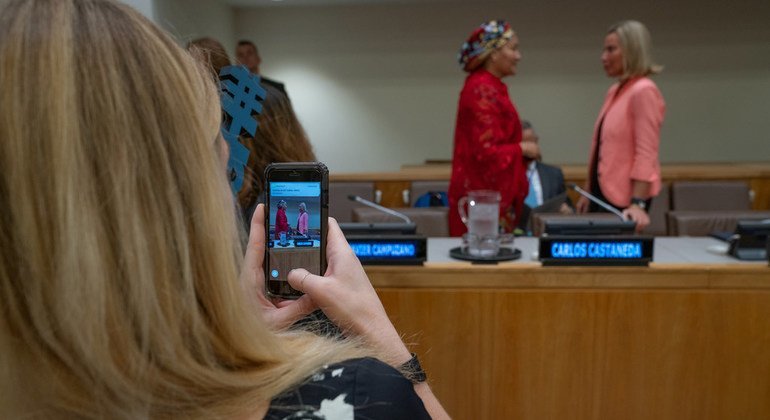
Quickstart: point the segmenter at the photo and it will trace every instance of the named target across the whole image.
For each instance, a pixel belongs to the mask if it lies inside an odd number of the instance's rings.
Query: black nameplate
[[[557,265],[582,266],[646,266],[653,258],[653,250],[654,238],[650,236],[549,236],[540,237],[539,248],[539,258],[543,265],[553,266]]]
[[[422,265],[427,257],[427,238],[417,235],[346,235],[348,242],[363,265]]]

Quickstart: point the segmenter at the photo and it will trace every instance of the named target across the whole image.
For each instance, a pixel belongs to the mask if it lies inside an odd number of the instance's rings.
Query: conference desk
[[[770,419],[770,270],[766,262],[739,262],[716,251],[723,243],[711,238],[660,238],[656,238],[653,264],[648,267],[542,267],[536,258],[537,238],[517,238],[514,246],[523,252],[521,260],[493,265],[477,265],[449,258],[449,249],[460,244],[458,239],[442,238],[428,239],[429,258],[423,267],[371,266],[365,267],[393,322],[422,361],[434,390],[453,418],[466,419]]]

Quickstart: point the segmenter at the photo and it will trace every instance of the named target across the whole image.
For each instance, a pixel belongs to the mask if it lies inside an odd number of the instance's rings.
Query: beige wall
[[[155,9],[183,35],[213,34],[224,39],[250,38],[258,44],[263,57],[263,73],[284,82],[320,159],[335,172],[397,170],[401,165],[451,157],[456,101],[465,75],[455,66],[455,53],[469,31],[483,20],[500,16],[511,21],[520,36],[524,57],[517,76],[505,80],[522,117],[531,119],[541,135],[546,160],[558,163],[585,163],[594,121],[610,81],[604,76],[598,59],[606,26],[622,18],[636,18],[646,23],[652,32],[657,58],[667,69],[656,79],[669,105],[662,137],[661,160],[665,162],[711,161],[753,161],[770,159],[770,36],[770,2],[762,0],[739,1],[730,3],[688,0],[673,3],[662,0],[645,1],[540,2],[528,0],[512,3],[490,2],[397,2],[377,5],[289,6],[232,9],[230,26],[220,3],[213,11],[201,1],[165,0]]]
[[[153,0],[119,0],[130,5],[142,13],[150,19],[154,19],[155,15],[155,9],[154,5],[155,1]]]
[[[206,36],[215,38],[224,44],[231,56],[234,51],[231,45],[234,41],[233,26],[233,9],[222,2],[215,0],[154,0],[155,21],[176,36],[182,45],[196,38]]]

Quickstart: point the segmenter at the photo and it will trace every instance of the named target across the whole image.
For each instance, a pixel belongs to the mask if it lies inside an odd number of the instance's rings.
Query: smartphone
[[[316,275],[323,275],[326,269],[326,243],[328,204],[328,170],[324,164],[317,162],[301,162],[297,163],[271,163],[265,170],[266,230],[266,255],[264,264],[267,295],[290,299],[297,299],[302,293],[292,288],[288,283],[287,276],[292,269],[303,268]]]

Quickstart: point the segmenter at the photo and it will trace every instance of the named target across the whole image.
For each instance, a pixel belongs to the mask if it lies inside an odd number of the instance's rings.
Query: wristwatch
[[[411,353],[412,357],[406,362],[399,367],[399,368],[412,383],[416,384],[424,382],[427,380],[427,376],[425,372],[421,366],[417,357],[415,353]]]
[[[647,210],[647,204],[646,200],[640,198],[632,197],[630,201],[631,205],[635,205],[641,209],[645,211]]]

